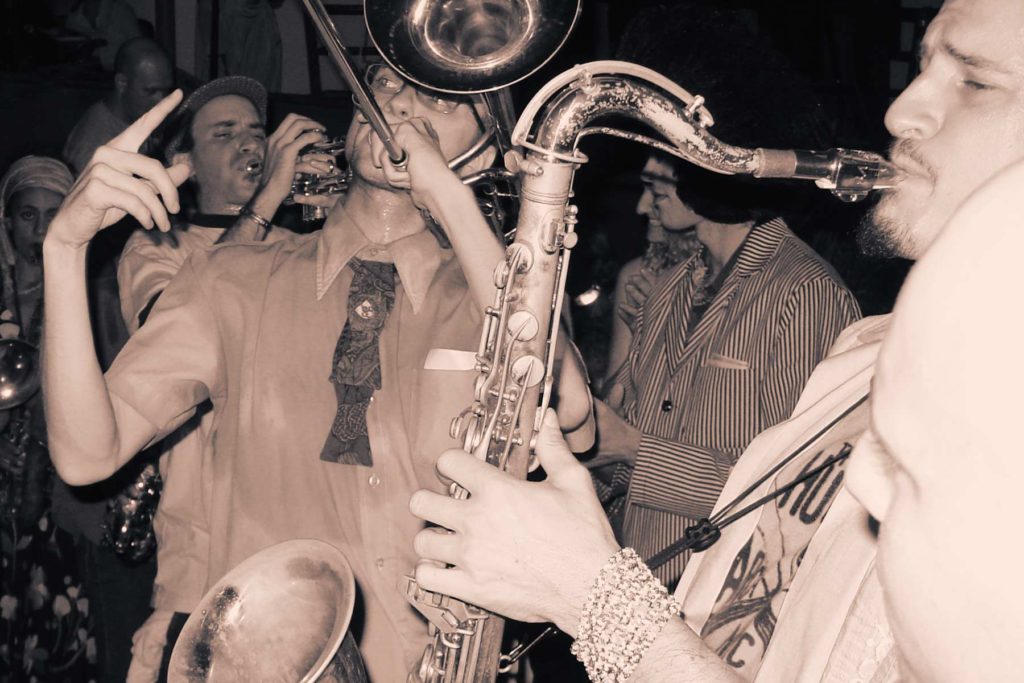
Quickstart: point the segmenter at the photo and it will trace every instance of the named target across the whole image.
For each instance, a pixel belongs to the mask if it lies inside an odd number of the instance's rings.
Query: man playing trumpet
[[[295,172],[329,173],[334,159],[320,154],[299,154],[304,146],[323,139],[320,123],[294,114],[287,116],[269,138],[266,131],[267,92],[256,80],[241,76],[227,76],[206,83],[184,100],[170,116],[171,132],[165,155],[169,162],[187,164],[196,199],[194,207],[185,207],[169,234],[137,230],[128,241],[118,264],[118,287],[126,330],[135,334],[166,287],[193,253],[210,250],[219,243],[252,240],[276,241],[292,233],[278,228],[268,230],[249,215],[239,221],[242,208],[272,216],[289,193]],[[153,612],[133,638],[133,657],[127,680],[134,683],[162,680],[176,636],[206,590],[210,529],[206,515],[210,502],[213,416],[207,401],[197,407],[197,414],[160,445],[161,498],[152,522],[157,545],[157,571],[152,598]],[[253,165],[267,169],[267,174],[251,173]],[[258,204],[249,205],[258,192]]]
[[[169,230],[168,213],[178,211],[177,187],[189,173],[182,163],[167,168],[134,152],[181,96],[170,96],[97,153],[56,218],[43,250],[48,267],[45,368],[54,464],[68,482],[83,483],[106,478],[146,444],[163,437],[191,416],[197,403],[212,399],[214,421],[209,586],[249,555],[272,544],[294,538],[318,538],[336,545],[350,560],[362,595],[352,625],[373,681],[403,680],[427,641],[424,624],[395,586],[415,562],[410,540],[422,525],[406,509],[409,494],[421,486],[443,491],[433,471],[436,454],[455,444],[448,435],[448,419],[470,403],[481,309],[493,299],[492,271],[503,251],[475,205],[472,193],[445,163],[469,147],[479,133],[481,116],[472,100],[429,93],[384,68],[376,71],[369,85],[408,160],[402,168],[393,165],[361,116],[349,128],[346,153],[354,176],[349,190],[321,232],[258,246],[227,244],[191,257],[104,378],[92,353],[83,284],[84,252],[93,235],[128,212],[145,226]],[[441,226],[453,249],[444,249],[430,232],[424,210]],[[562,405],[564,419],[581,423],[589,413],[586,404],[573,411]],[[489,164],[491,150],[461,168],[468,175]],[[264,219],[256,192],[247,220]]]

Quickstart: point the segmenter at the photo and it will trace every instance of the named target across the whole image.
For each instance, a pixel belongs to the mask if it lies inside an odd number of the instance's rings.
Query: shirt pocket
[[[707,363],[699,371],[700,381],[688,414],[688,440],[703,446],[729,452],[742,451],[759,430],[760,422],[760,404],[757,373],[737,362],[721,361],[715,364]]]
[[[749,370],[749,363],[744,359],[729,356],[716,352],[709,355],[704,364],[707,367],[711,367],[729,370]]]
[[[436,356],[432,361],[429,353],[420,374],[420,383],[413,409],[418,413],[415,417],[416,430],[410,443],[417,479],[420,485],[443,491],[435,471],[436,460],[444,450],[461,446],[462,442],[451,438],[450,432],[451,421],[473,405],[475,384],[480,375],[472,365],[465,367],[466,356],[447,357],[447,362],[456,359],[454,363],[440,363]],[[475,365],[475,353],[457,351],[456,354],[467,354]]]
[[[476,363],[476,352],[443,348],[431,348],[428,352],[424,362],[423,370],[446,370],[457,371],[474,370]]]

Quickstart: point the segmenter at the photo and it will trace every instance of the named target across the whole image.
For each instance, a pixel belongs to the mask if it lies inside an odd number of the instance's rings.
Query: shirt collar
[[[426,229],[410,236],[394,241],[381,250],[381,254],[388,256],[393,260],[404,291],[409,298],[414,312],[419,312],[438,268],[444,259],[444,253],[434,236]],[[316,274],[316,295],[318,300],[322,299],[341,271],[359,252],[374,245],[363,233],[340,205],[331,214],[318,239]]]

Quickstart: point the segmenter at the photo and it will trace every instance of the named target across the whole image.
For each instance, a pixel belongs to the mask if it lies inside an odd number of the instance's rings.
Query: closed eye
[[[994,89],[994,86],[971,79],[965,79],[960,82],[970,90],[983,91]]]

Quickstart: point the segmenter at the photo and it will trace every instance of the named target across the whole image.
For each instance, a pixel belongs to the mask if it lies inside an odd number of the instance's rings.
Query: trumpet
[[[333,171],[323,174],[297,173],[292,185],[289,196],[284,203],[290,205],[296,203],[293,199],[295,195],[308,196],[330,196],[342,194],[348,189],[349,175],[339,164],[339,159],[344,159],[345,137],[337,137],[332,139],[310,145],[301,151],[300,156],[311,153],[325,154],[333,157]],[[325,219],[327,210],[322,207],[302,204],[302,220],[308,222]],[[263,175],[264,163],[261,158],[254,158],[245,165],[245,172],[255,177]]]

